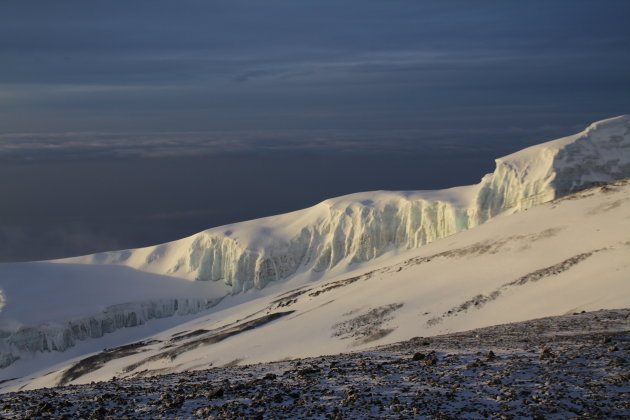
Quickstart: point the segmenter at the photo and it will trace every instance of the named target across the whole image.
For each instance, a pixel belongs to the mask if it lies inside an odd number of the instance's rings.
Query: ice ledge
[[[100,313],[86,317],[68,321],[58,324],[45,324],[33,326],[24,326],[16,330],[0,330],[0,369],[8,366],[25,354],[32,354],[38,352],[63,351],[75,345],[77,341],[81,341],[93,338],[98,338],[122,328],[134,327],[155,319],[194,314],[208,309],[216,304],[219,300],[182,298],[178,299],[163,299],[150,301],[127,303],[110,306]]]
[[[289,278],[296,273],[306,271],[321,272],[343,265],[374,259],[395,248],[404,249],[414,248],[478,225],[500,214],[519,211],[598,183],[630,176],[630,116],[626,115],[594,123],[581,133],[537,145],[496,160],[496,169],[475,185],[438,191],[393,192],[383,191],[361,193],[330,199],[310,208],[286,214],[211,229],[188,238],[159,246],[83,257],[72,262],[118,264],[127,265],[141,270],[194,280],[221,281],[230,286],[233,294],[252,288],[262,288],[270,282]]]
[[[286,214],[211,229],[178,241],[147,248],[105,253],[60,261],[67,263],[121,265],[152,273],[167,274],[172,277],[225,283],[229,288],[213,287],[203,292],[204,298],[172,299],[164,292],[161,297],[140,302],[109,306],[101,313],[51,325],[35,325],[14,329],[0,329],[0,367],[8,366],[23,354],[46,351],[64,351],[79,341],[102,336],[117,329],[140,325],[152,319],[196,313],[209,308],[229,289],[234,294],[253,288],[261,289],[271,282],[286,279],[300,272],[322,272],[374,259],[393,249],[415,248],[480,224],[498,215],[522,210],[601,182],[630,177],[630,116],[623,116],[592,124],[584,132],[528,148],[496,160],[496,169],[475,185],[438,191],[366,192],[330,199],[310,208]],[[0,310],[5,298],[0,295]],[[95,276],[93,269],[85,275]]]

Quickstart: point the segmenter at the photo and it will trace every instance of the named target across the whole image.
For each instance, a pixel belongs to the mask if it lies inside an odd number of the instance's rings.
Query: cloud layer
[[[301,154],[373,155],[386,154],[403,155],[421,153],[426,156],[440,156],[457,154],[462,156],[492,153],[496,154],[507,153],[525,146],[583,129],[584,125],[577,124],[573,126],[555,125],[535,127],[479,128],[433,128],[410,130],[295,130],[273,131],[245,131],[157,133],[104,133],[90,132],[68,133],[22,133],[0,134],[0,161],[10,163],[77,160],[110,159],[216,156],[228,154]]]

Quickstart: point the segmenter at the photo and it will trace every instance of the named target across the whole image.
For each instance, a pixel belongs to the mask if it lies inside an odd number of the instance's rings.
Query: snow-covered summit
[[[482,179],[480,191],[477,198],[477,208],[482,213],[480,220],[490,218],[506,210],[517,211],[573,192],[595,183],[606,182],[626,177],[630,174],[630,114],[593,123],[585,130],[576,134],[530,147],[495,160],[496,170]]]
[[[147,248],[111,252],[41,263],[0,264],[0,380],[35,369],[36,362],[46,367],[49,360],[62,360],[85,353],[101,340],[107,340],[107,346],[123,344],[125,336],[138,338],[183,321],[181,316],[192,317],[211,308],[213,314],[249,302],[241,312],[250,312],[249,305],[259,298],[266,299],[316,280],[345,279],[371,265],[389,265],[395,255],[481,224],[499,215],[513,213],[597,183],[630,176],[630,116],[624,116],[593,124],[581,133],[528,148],[497,160],[495,172],[485,176],[479,184],[436,191],[382,191],[357,193],[331,199],[300,211],[214,228],[180,240]],[[582,238],[579,234],[554,245],[572,250],[579,256],[609,243],[593,244],[594,237]],[[443,266],[440,271],[410,277],[401,294],[420,293],[414,279],[428,276],[443,279],[447,272]],[[442,284],[431,290],[438,305],[454,304],[454,296],[444,295]],[[460,275],[468,266],[454,270],[452,290],[467,290]],[[388,282],[375,284],[364,293],[390,294]],[[525,230],[539,230],[546,219],[528,218]],[[617,209],[617,221],[612,232],[623,236],[621,210]],[[495,277],[499,269],[495,264],[488,278],[504,281],[505,275]],[[570,248],[573,241],[588,244],[594,248]],[[447,253],[455,252],[441,241],[434,244]],[[535,255],[529,268],[537,267],[543,257]],[[546,307],[531,313],[548,314],[550,309]],[[513,237],[530,238],[521,231]],[[388,303],[402,301],[400,295]],[[609,204],[620,208],[622,201]],[[471,284],[472,289],[479,290],[479,284]],[[584,295],[594,295],[587,287]],[[459,234],[449,242],[458,242]],[[298,322],[296,332],[304,328]]]
[[[140,270],[193,280],[219,281],[225,283],[232,294],[253,288],[262,288],[271,282],[302,274],[315,278],[322,272],[341,272],[354,263],[369,261],[391,250],[415,248],[480,224],[498,215],[522,210],[594,184],[630,176],[630,115],[595,122],[580,133],[527,148],[496,160],[496,171],[483,177],[479,184],[436,191],[379,191],[358,193],[330,199],[304,210],[210,229],[187,238],[153,247],[96,254],[61,261],[77,263],[126,265]]]
[[[18,351],[15,339],[6,339],[15,362],[0,371],[0,392],[103,380],[140,377],[239,364],[248,364],[349,352],[420,337],[426,337],[504,323],[605,308],[628,308],[630,304],[630,286],[627,275],[630,270],[628,233],[630,229],[630,178],[579,192],[506,217],[497,217],[480,226],[419,248],[380,258],[337,276],[325,276],[319,281],[296,286],[295,281],[279,282],[262,289],[227,297],[211,310],[188,319],[152,321],[143,326],[115,331],[102,337],[80,343],[63,353],[29,354],[28,350]],[[163,321],[175,321],[170,328],[162,326],[157,334],[148,334],[146,328]],[[189,285],[214,286],[222,282],[182,282]],[[72,301],[64,301],[57,296],[57,302],[72,305]],[[25,333],[13,337],[25,339]],[[121,268],[99,266],[91,268]],[[41,334],[52,332],[40,329]]]

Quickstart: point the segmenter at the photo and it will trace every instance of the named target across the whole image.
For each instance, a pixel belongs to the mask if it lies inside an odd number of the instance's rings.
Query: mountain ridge
[[[135,339],[120,340],[120,333],[133,328],[116,331],[92,342],[103,350],[84,356],[69,358],[57,365],[50,364],[41,372],[25,371],[30,359],[22,352],[24,358],[0,372],[1,377],[24,377],[0,385],[3,390],[27,389],[66,383],[77,384],[103,380],[138,377],[181,372],[215,366],[258,363],[366,350],[376,345],[393,343],[419,336],[427,337],[505,323],[576,312],[629,307],[627,274],[630,269],[628,232],[630,228],[630,178],[590,189],[510,215],[500,216],[478,227],[415,249],[372,262],[352,272],[305,284],[282,283],[269,290],[255,290],[226,298],[211,310],[153,334],[135,333]],[[250,300],[237,300],[250,295]]]
[[[578,190],[630,172],[630,117],[625,116],[598,123],[583,132],[500,158],[497,171],[510,181],[499,183],[489,174],[481,184],[438,191],[359,193],[330,199],[306,210],[210,229],[230,245],[212,248],[201,242],[191,249],[197,239],[213,241],[202,233],[181,240],[152,247],[47,262],[0,265],[0,290],[3,296],[0,313],[0,378],[33,372],[38,363],[48,360],[60,361],[97,350],[100,343],[125,343],[126,337],[155,334],[155,325],[171,328],[179,322],[212,314],[222,314],[219,322],[229,322],[233,310],[240,314],[230,322],[238,323],[258,306],[260,311],[277,311],[307,299],[331,296],[349,298],[348,305],[357,305],[346,293],[362,283],[388,297],[392,291],[364,276],[364,270],[375,265],[394,267],[399,256],[440,250],[418,258],[422,261],[418,282],[405,276],[406,265],[376,273],[403,285],[407,293],[387,300],[369,294],[366,301],[381,302],[370,309],[358,308],[362,322],[375,316],[412,322],[419,315],[423,320],[419,327],[432,335],[441,329],[487,325],[488,318],[475,318],[480,312],[467,313],[469,308],[495,307],[538,282],[531,276],[521,284],[507,284],[540,271],[562,273],[566,262],[570,279],[575,274],[571,258],[587,254],[576,263],[579,269],[603,273],[619,288],[617,275],[600,264],[610,258],[611,266],[621,270],[622,240],[602,241],[598,234],[578,233],[587,219],[606,227],[606,238],[620,235],[598,217],[616,215],[619,224],[627,223],[620,211],[628,205],[624,195],[627,183],[611,184],[609,194],[602,188],[571,196],[569,202],[588,200],[589,210],[578,206],[578,214],[566,216],[577,226],[565,226],[566,221],[540,228],[548,222],[542,219],[526,219],[553,206],[571,209],[560,199],[542,207],[533,205],[539,200],[547,201],[556,196],[555,182],[561,170],[574,181],[560,183],[561,191]],[[513,216],[533,224],[528,230],[508,224],[511,237],[495,232],[484,241],[461,245],[464,240],[493,230],[455,229],[463,217],[479,217],[461,204],[479,201],[487,201],[485,217],[497,227]],[[244,249],[251,259],[240,264],[250,268],[251,287],[228,285],[214,262],[219,252],[239,259]],[[379,340],[406,339],[407,327],[390,328],[385,325],[370,330],[374,340],[361,341],[360,346]],[[485,272],[491,284],[478,277],[471,286],[462,280],[468,276],[446,264],[452,259]],[[321,339],[331,349],[343,350],[338,341],[327,342],[332,327],[344,341],[348,338],[344,332],[354,324],[322,325],[313,320],[324,335]],[[492,254],[529,255],[529,262],[521,267],[520,257],[512,260],[515,265],[508,272]],[[398,305],[423,290],[417,301],[436,308],[408,318],[405,314],[421,303]],[[168,272],[185,254],[198,268],[193,272]],[[528,298],[534,310],[518,312],[520,321],[530,315],[549,314],[550,308]],[[598,295],[583,284],[568,301],[583,306],[585,297]],[[317,306],[276,321],[260,330],[287,323],[297,317],[309,318],[308,312],[321,313]],[[312,215],[314,208],[323,219],[321,231],[308,232],[303,223],[322,222]],[[502,208],[508,197],[527,198],[515,207]],[[567,238],[540,253],[536,249],[559,238]],[[215,281],[190,281],[200,272]],[[268,348],[259,357],[282,357]],[[603,291],[602,299],[610,306],[614,300]],[[443,282],[422,283],[437,275]],[[488,257],[488,267],[474,263]],[[437,304],[425,302],[426,296],[433,296]],[[449,315],[449,311],[468,314],[464,317]],[[515,308],[505,307],[504,319]],[[260,340],[257,329],[248,333]],[[532,155],[547,157],[532,162]],[[581,240],[589,247],[575,247]],[[290,240],[294,232],[299,232],[298,239]],[[616,251],[597,251],[610,246]],[[223,355],[239,353],[233,348]],[[57,314],[51,323],[47,314]],[[61,352],[42,358],[37,355]],[[566,254],[561,247],[575,250]],[[346,310],[336,316],[343,320]],[[239,341],[238,336],[225,342]],[[334,211],[337,218],[327,218]],[[169,259],[173,252],[179,259]],[[270,306],[272,297],[278,301]]]
[[[495,172],[484,176],[479,184],[442,190],[408,191],[374,191],[350,194],[326,200],[309,208],[279,215],[212,228],[183,239],[151,247],[92,255],[62,260],[77,263],[121,264],[142,270],[194,280],[223,281],[233,293],[264,287],[270,282],[287,279],[301,270],[328,271],[343,263],[349,265],[374,259],[392,248],[411,249],[481,224],[501,213],[519,211],[594,184],[630,176],[630,114],[593,123],[580,133],[536,145],[497,159]]]

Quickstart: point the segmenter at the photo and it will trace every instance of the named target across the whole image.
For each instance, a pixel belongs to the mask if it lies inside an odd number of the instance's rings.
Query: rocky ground
[[[428,338],[418,338],[365,352],[253,365],[226,367],[153,377],[146,377],[5,394],[0,396],[0,418],[7,418],[203,418],[423,418],[630,418],[630,309],[575,314],[541,319]]]

